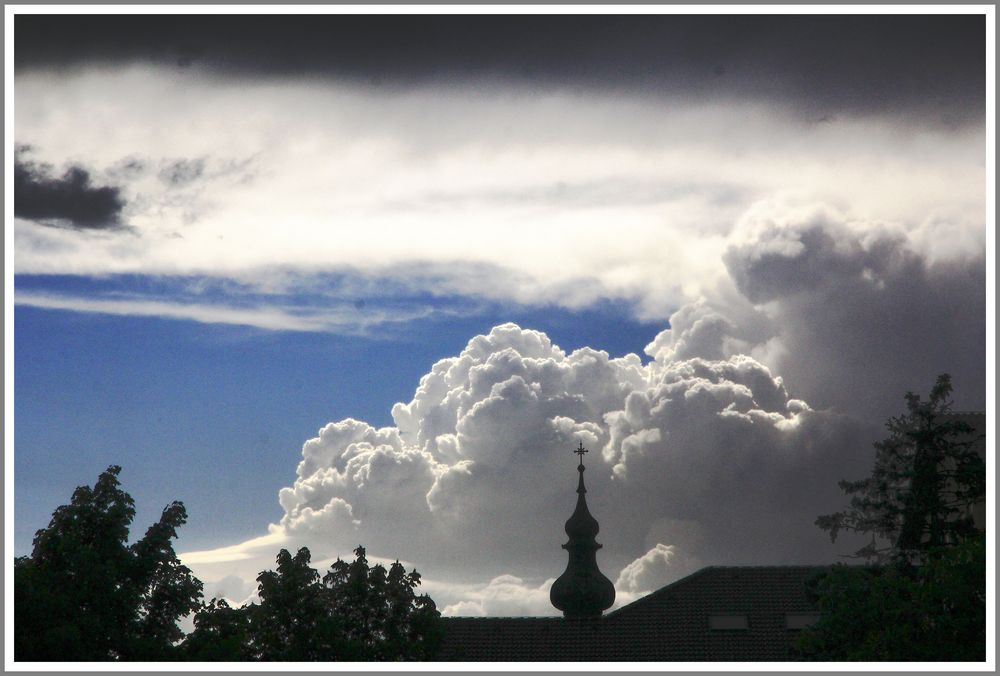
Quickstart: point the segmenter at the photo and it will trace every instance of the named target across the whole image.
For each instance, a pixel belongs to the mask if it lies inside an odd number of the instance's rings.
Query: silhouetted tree
[[[183,659],[191,661],[240,661],[252,659],[250,648],[250,629],[248,612],[245,607],[231,608],[225,600],[214,598],[209,602],[204,604],[195,614],[193,619],[195,628],[185,639],[182,648]]]
[[[440,615],[429,595],[416,596],[415,589],[420,583],[420,576],[416,570],[408,573],[398,560],[387,570],[380,564],[369,567],[364,546],[354,549],[356,558],[351,564],[338,558],[322,580],[334,615],[340,619],[344,639],[343,648],[348,651],[345,659],[374,660],[414,660],[429,659],[435,654],[440,638]]]
[[[263,571],[257,578],[260,604],[252,604],[248,609],[251,628],[251,654],[255,659],[282,661],[336,660],[337,634],[333,629],[337,622],[330,612],[317,571],[310,567],[310,551],[306,548],[300,548],[294,557],[283,548],[277,556],[277,571]]]
[[[927,552],[959,543],[976,533],[972,515],[973,506],[983,501],[985,494],[985,462],[976,450],[977,439],[969,438],[974,430],[964,422],[948,418],[952,388],[949,375],[939,376],[926,403],[913,393],[906,393],[907,413],[887,421],[888,438],[875,443],[876,459],[871,476],[858,481],[840,481],[841,489],[853,496],[848,510],[817,518],[817,525],[830,533],[833,541],[841,530],[868,534],[871,540],[855,554],[872,562],[895,560],[919,562]]]
[[[813,581],[809,590],[821,613],[821,621],[801,634],[796,646],[796,655],[809,660],[847,661],[983,661],[986,655],[985,578],[985,536],[981,533],[956,546],[943,549],[927,557],[926,562],[916,567],[892,565],[859,568],[839,565]]]
[[[276,557],[276,570],[263,572],[257,577],[260,602],[234,609],[222,601],[212,600],[195,615],[195,630],[184,643],[185,658],[194,660],[334,661],[403,660],[432,659],[441,639],[440,614],[430,597],[414,593],[421,579],[416,571],[408,572],[397,560],[388,570],[380,564],[369,566],[364,547],[358,546],[352,563],[337,559],[323,579],[310,565],[310,551],[303,547],[293,556],[283,548]]]
[[[841,529],[869,535],[871,540],[853,555],[876,565],[853,567],[839,565],[810,583],[810,593],[821,611],[821,621],[803,633],[796,645],[798,655],[808,659],[835,660],[985,660],[985,534],[974,525],[971,508],[985,499],[985,464],[975,447],[982,437],[973,439],[971,426],[945,416],[950,410],[951,379],[946,374],[938,377],[926,403],[913,393],[906,394],[907,414],[888,420],[889,437],[875,444],[876,461],[870,478],[839,483],[852,497],[849,510],[817,518],[816,524],[835,539]]]
[[[134,660],[163,660],[176,658],[175,644],[183,635],[176,621],[199,607],[202,585],[176,557],[171,542],[186,519],[185,507],[177,501],[168,506],[142,539],[128,546],[129,527],[135,513],[133,498],[120,488],[118,466],[110,466],[92,487],[80,486],[73,493],[70,504],[56,508],[48,527],[35,533],[32,555],[15,559],[15,659],[27,661]]]

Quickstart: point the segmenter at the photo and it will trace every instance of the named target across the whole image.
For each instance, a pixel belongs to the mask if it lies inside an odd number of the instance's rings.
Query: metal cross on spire
[[[580,466],[583,466],[583,455],[589,451],[582,446],[582,440],[579,444],[578,449],[574,450],[574,453],[580,456]]]

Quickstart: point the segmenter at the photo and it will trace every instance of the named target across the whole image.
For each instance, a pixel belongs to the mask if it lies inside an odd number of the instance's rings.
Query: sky
[[[6,157],[15,200],[5,223],[14,248],[14,553],[25,555],[54,508],[113,463],[137,504],[136,536],[175,498],[189,509],[176,548],[213,596],[253,601],[258,573],[273,566],[278,549],[308,546],[318,568],[364,544],[372,558],[414,565],[445,615],[553,615],[547,588],[566,566],[563,526],[575,503],[577,443],[586,446],[588,501],[601,526],[599,566],[616,585],[619,606],[706,565],[826,563],[856,549],[819,531],[814,518],[845,506],[837,480],[866,476],[887,417],[902,413],[904,392],[927,393],[939,373],[952,374],[956,410],[987,410],[987,268],[986,23],[982,15],[567,15],[79,16],[18,14],[14,20],[15,144]]]

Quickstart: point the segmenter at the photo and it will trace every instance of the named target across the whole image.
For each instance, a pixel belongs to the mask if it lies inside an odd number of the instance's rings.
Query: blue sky
[[[198,17],[17,15],[15,144],[6,158],[15,199],[6,218],[7,243],[14,248],[14,424],[15,552],[24,553],[54,507],[112,463],[137,503],[136,529],[144,529],[170,500],[181,499],[190,511],[176,548],[213,595],[252,602],[256,577],[282,548],[309,546],[320,563],[365,544],[370,555],[418,565],[428,590],[447,614],[551,614],[546,590],[565,564],[562,525],[572,508],[576,444],[587,444],[588,501],[602,525],[600,563],[624,603],[705,565],[827,562],[852,547],[830,541],[813,520],[844,505],[837,480],[865,475],[886,417],[900,412],[905,391],[926,392],[940,372],[953,375],[956,409],[987,410],[993,231],[983,219],[992,196],[985,147],[985,27],[983,15],[663,16],[603,17],[329,16]]]

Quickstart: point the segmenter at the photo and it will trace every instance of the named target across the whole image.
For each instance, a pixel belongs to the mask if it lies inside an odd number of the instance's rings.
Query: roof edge
[[[716,565],[706,566],[682,578],[670,583],[608,613],[604,617],[609,618],[637,605],[670,592],[676,588],[708,573],[718,571],[730,571],[806,569],[818,571],[830,568],[837,564],[829,563],[827,564],[806,564],[756,565],[738,566]]]
[[[822,570],[838,566],[851,565],[839,562],[820,564],[739,565],[709,565],[659,588],[631,602],[603,615],[601,619],[610,618],[625,610],[652,598],[668,592],[701,576],[712,572],[720,571],[782,570],[797,569]],[[441,620],[448,621],[454,620],[473,621],[545,621],[560,622],[565,621],[564,617],[556,615],[534,616],[442,616]],[[856,567],[864,567],[861,563]]]

